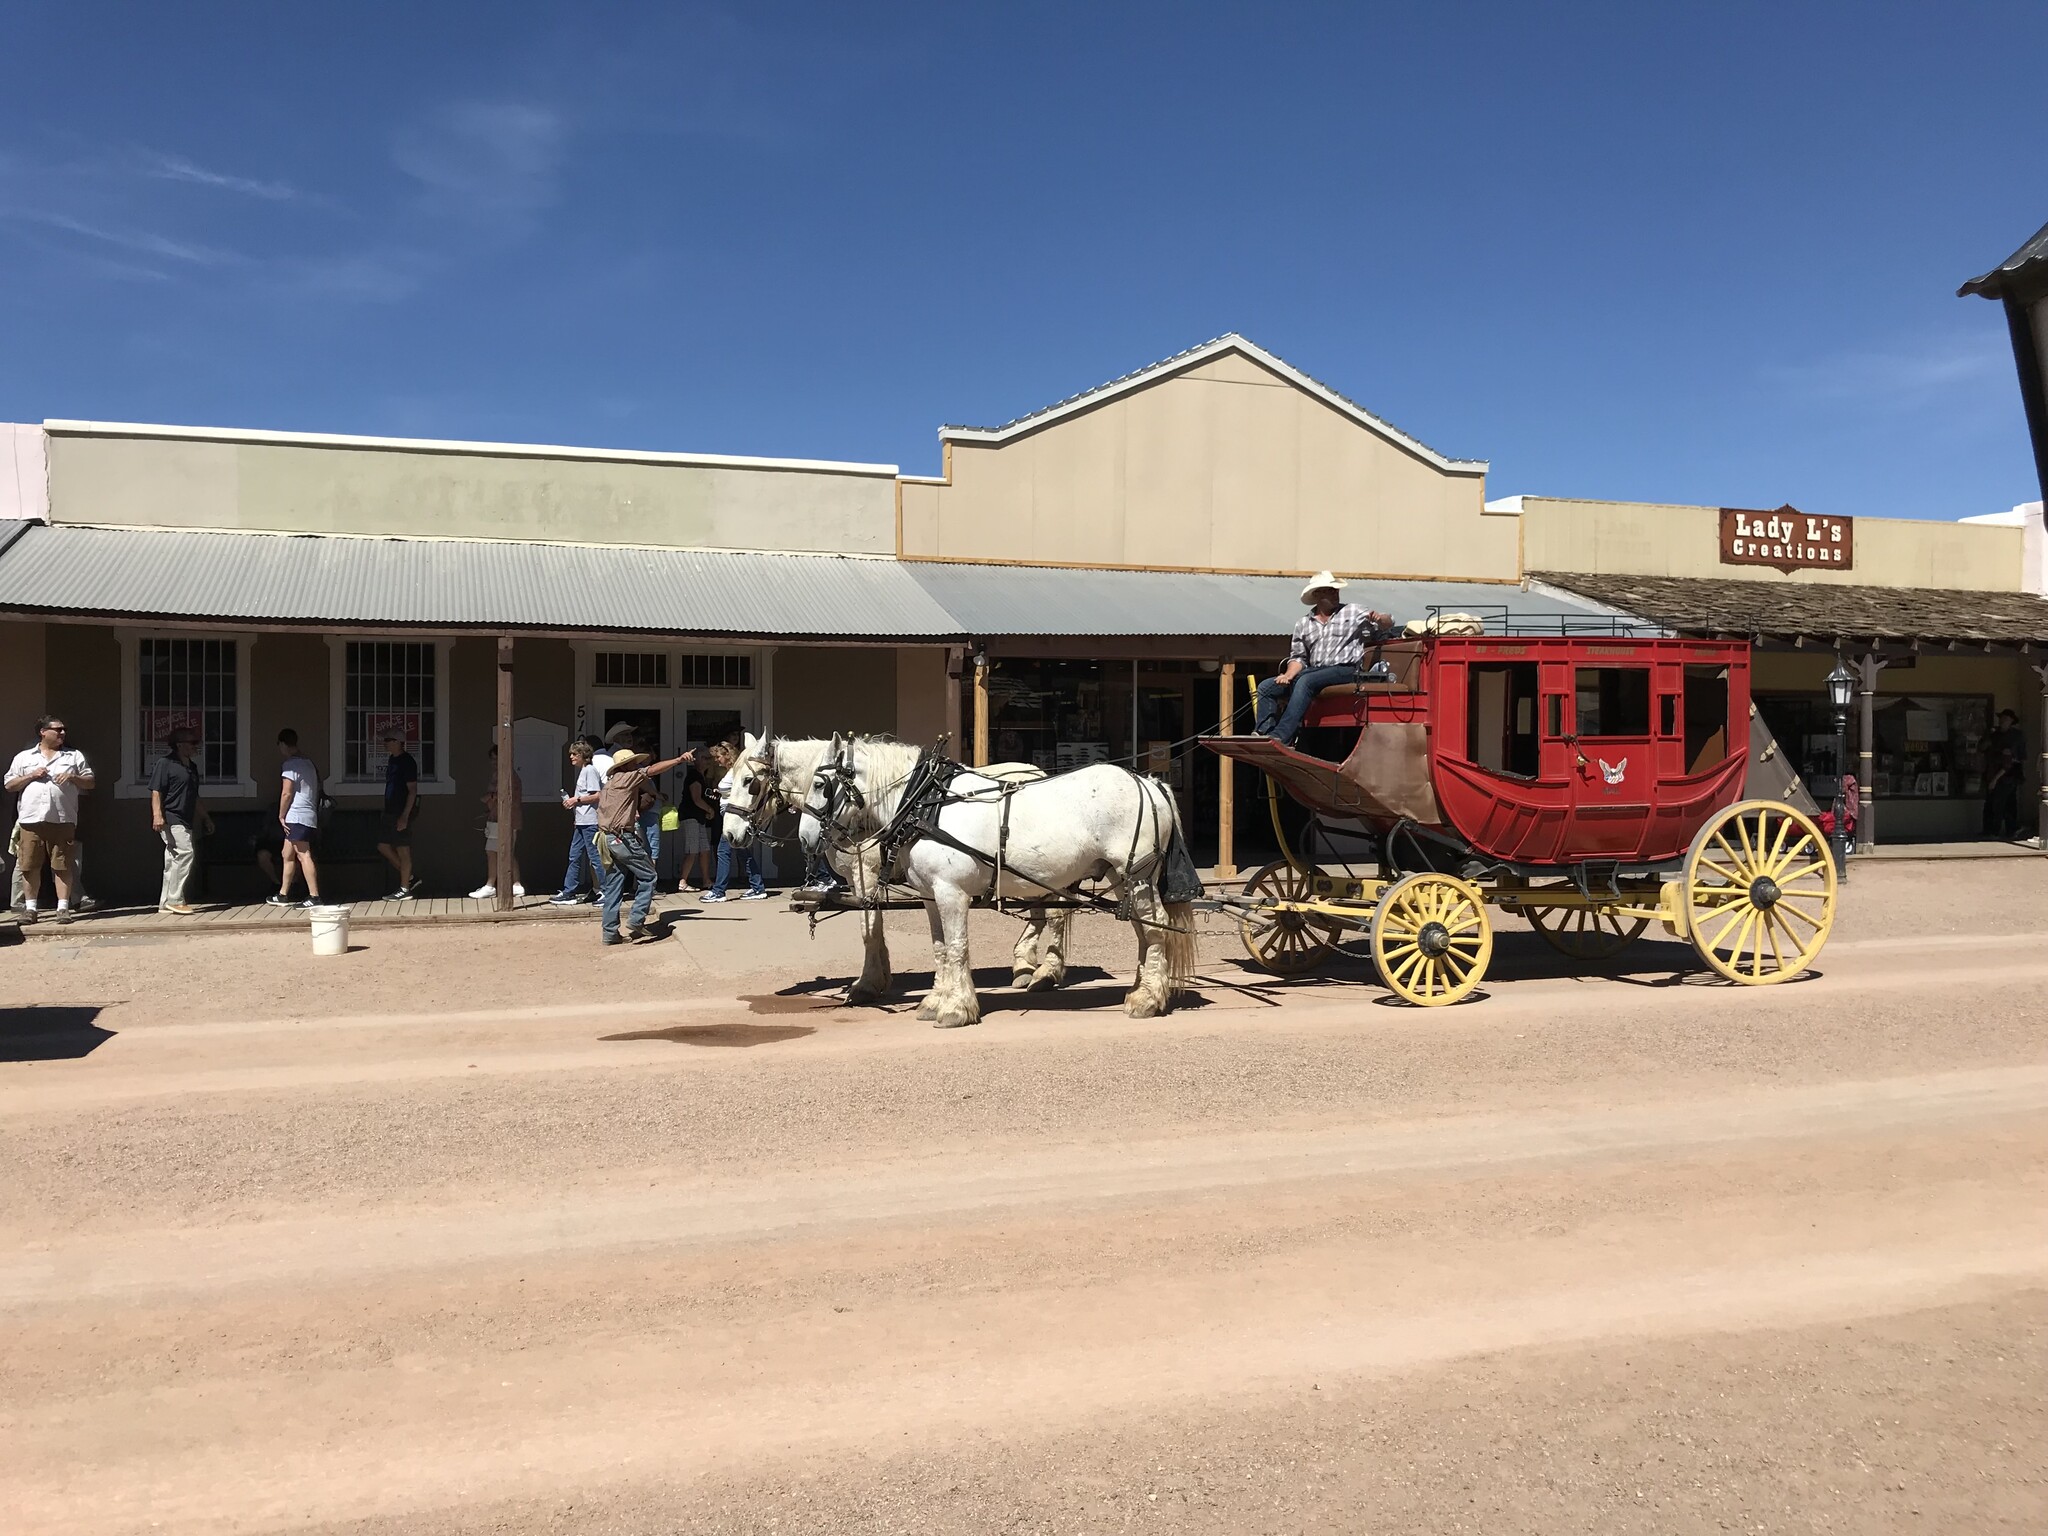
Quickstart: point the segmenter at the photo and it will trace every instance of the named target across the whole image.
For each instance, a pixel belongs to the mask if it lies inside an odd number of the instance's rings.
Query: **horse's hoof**
[[[879,1005],[886,997],[886,989],[879,989],[864,987],[856,987],[849,990],[848,997],[849,1005],[860,1007]]]
[[[1064,972],[1059,970],[1043,968],[1029,977],[1027,990],[1033,992],[1044,992],[1056,989],[1064,982]]]
[[[1163,1005],[1149,994],[1140,990],[1128,993],[1125,1000],[1127,1014],[1134,1018],[1150,1018],[1158,1016],[1165,1011]]]
[[[979,1023],[979,1019],[961,1016],[948,1018],[943,1017],[934,1019],[931,1026],[937,1029],[953,1029],[972,1026]]]
[[[915,1016],[918,1020],[928,1022],[936,1021],[939,1017],[939,1009],[936,1003],[929,1001],[920,1007]]]
[[[1027,970],[1018,970],[1013,972],[1012,983],[1013,988],[1024,990],[1030,988],[1034,982],[1034,972]]]

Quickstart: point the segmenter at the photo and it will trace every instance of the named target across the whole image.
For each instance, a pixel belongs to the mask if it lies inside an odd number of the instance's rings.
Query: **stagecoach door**
[[[1574,668],[1571,700],[1576,752],[1573,764],[1575,808],[1569,823],[1563,853],[1574,858],[1633,858],[1644,844],[1651,814],[1652,793],[1658,778],[1654,747],[1652,670],[1646,661],[1580,664]]]

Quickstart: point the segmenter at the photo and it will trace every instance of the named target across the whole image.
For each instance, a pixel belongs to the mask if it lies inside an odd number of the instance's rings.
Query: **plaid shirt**
[[[1298,620],[1292,632],[1288,660],[1301,660],[1305,668],[1361,664],[1368,643],[1380,633],[1366,609],[1356,603],[1343,603],[1324,623],[1311,613]]]

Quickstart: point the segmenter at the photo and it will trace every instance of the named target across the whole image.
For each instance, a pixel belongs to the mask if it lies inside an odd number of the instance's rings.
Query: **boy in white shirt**
[[[320,904],[317,870],[311,846],[318,827],[319,774],[313,762],[300,754],[295,730],[286,728],[278,733],[278,747],[283,758],[278,816],[284,837],[280,892],[267,900],[271,906],[294,906],[290,894],[296,869],[303,867],[308,895],[300,905],[309,909]]]

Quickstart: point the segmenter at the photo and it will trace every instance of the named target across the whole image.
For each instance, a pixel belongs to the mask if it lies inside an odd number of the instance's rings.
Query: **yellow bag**
[[[659,825],[664,832],[678,832],[681,824],[681,813],[675,805],[664,802]]]

